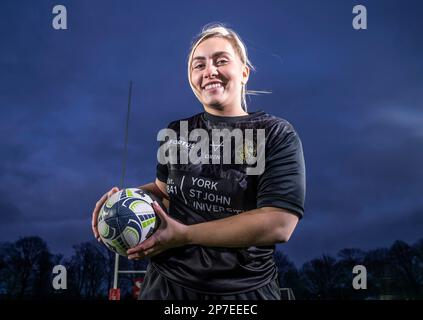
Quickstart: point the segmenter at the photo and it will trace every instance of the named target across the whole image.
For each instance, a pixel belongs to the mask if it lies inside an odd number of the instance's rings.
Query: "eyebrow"
[[[232,55],[228,52],[224,51],[218,51],[214,53],[213,52],[212,58],[216,58],[214,57],[219,56],[225,54],[226,54],[230,56]],[[206,57],[202,56],[197,56],[193,58],[192,61],[193,63],[196,60],[206,60]]]

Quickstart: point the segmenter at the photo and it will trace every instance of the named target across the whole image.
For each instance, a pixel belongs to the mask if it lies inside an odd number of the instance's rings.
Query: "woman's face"
[[[241,106],[241,94],[242,84],[248,82],[249,68],[243,64],[229,41],[223,38],[215,37],[206,40],[199,44],[194,52],[190,68],[191,72],[191,83],[202,103],[207,107],[212,107],[220,109],[227,108],[237,108]]]

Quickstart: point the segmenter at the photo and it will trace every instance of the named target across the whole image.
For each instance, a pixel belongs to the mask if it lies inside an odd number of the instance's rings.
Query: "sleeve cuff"
[[[268,207],[275,207],[288,210],[299,217],[299,219],[303,219],[304,211],[303,207],[302,207],[297,204],[278,197],[279,198],[274,198],[258,199],[257,202],[257,208]]]

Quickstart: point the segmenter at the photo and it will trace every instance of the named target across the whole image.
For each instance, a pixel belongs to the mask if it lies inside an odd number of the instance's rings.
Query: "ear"
[[[248,81],[250,72],[250,68],[246,65],[243,65],[245,66],[242,66],[242,78],[241,82],[245,85]]]

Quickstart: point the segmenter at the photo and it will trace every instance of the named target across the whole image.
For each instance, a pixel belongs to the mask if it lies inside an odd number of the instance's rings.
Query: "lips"
[[[219,88],[223,88],[224,86],[225,85],[221,82],[211,82],[209,83],[204,86],[203,86],[202,90],[208,91]]]

